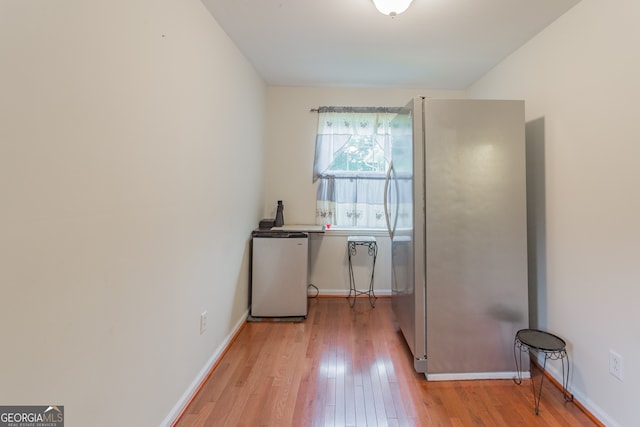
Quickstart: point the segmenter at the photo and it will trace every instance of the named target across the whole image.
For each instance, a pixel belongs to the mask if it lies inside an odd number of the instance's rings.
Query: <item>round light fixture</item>
[[[380,13],[393,17],[402,13],[407,10],[413,0],[372,0],[376,8]]]

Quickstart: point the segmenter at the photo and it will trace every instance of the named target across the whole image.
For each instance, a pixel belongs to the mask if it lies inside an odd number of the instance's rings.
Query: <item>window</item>
[[[381,108],[321,107],[318,111],[318,127],[314,168],[314,181],[318,182],[316,209],[316,223],[348,227],[369,228],[386,228],[384,212],[384,190],[385,178],[391,154],[391,121],[399,110],[395,108]]]

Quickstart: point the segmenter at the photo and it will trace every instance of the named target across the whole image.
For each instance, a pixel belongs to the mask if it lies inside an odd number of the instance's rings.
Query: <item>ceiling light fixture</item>
[[[407,10],[413,0],[372,0],[376,8],[380,13],[393,17],[402,13]]]

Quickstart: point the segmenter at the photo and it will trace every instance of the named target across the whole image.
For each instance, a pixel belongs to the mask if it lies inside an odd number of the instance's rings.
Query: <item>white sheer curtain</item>
[[[318,126],[313,177],[314,182],[318,181],[316,213],[316,223],[348,227],[371,228],[385,228],[384,206],[383,208],[385,174],[391,154],[390,122],[399,109],[393,108],[382,108],[320,107],[318,115]]]

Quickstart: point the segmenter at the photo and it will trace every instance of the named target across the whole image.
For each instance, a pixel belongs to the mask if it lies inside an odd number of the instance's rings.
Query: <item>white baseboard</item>
[[[328,297],[347,297],[349,293],[349,290],[323,289],[318,289],[318,291],[315,289],[310,287],[308,291],[308,296],[311,297],[319,296]],[[376,296],[385,297],[391,296],[392,294],[391,290],[374,290]],[[361,297],[366,297],[365,295]]]
[[[246,321],[250,311],[247,311],[237,323],[229,334],[225,338],[223,342],[218,346],[212,355],[198,373],[192,382],[169,413],[161,423],[159,427],[169,427],[173,425],[184,409],[189,403],[194,395],[199,389],[201,385],[206,379],[211,369],[223,354],[226,348],[231,344],[231,340]]]
[[[428,381],[448,381],[471,380],[509,379],[515,379],[519,374],[515,371],[508,371],[506,372],[488,372],[466,373],[453,373],[431,374],[426,373],[425,376]],[[530,379],[530,372],[526,371],[522,373],[522,379]]]
[[[582,390],[576,389],[572,386],[572,378],[573,372],[570,372],[570,375],[568,385],[568,392],[573,394],[575,400],[594,416],[598,420],[603,424],[609,427],[622,427],[619,423],[612,419],[609,414],[587,397]],[[562,371],[558,367],[548,363],[546,367],[546,372],[560,384],[562,384]],[[544,362],[544,356],[540,354],[537,355],[536,360],[539,366],[543,366]]]

